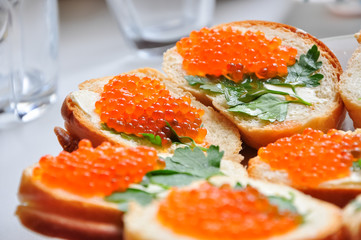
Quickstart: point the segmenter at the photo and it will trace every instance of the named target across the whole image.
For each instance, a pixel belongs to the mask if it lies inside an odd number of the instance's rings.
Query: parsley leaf
[[[361,169],[361,159],[356,160],[358,161],[353,161],[351,169],[353,170],[351,171],[360,171]]]
[[[278,206],[279,210],[282,211],[288,210],[289,211],[297,213],[297,209],[294,205],[294,194],[290,192],[290,198],[287,198],[283,196],[273,195],[268,196],[268,199],[271,204]]]
[[[156,171],[149,172],[146,177],[148,178],[150,183],[159,185],[160,186],[167,189],[171,186],[184,186],[188,185],[194,181],[202,179],[200,177],[194,176],[190,174],[184,173],[180,173],[176,171],[163,170],[160,170]]]
[[[220,163],[224,153],[223,151],[219,151],[219,147],[211,145],[207,150],[206,153],[199,147],[194,147],[193,149],[188,146],[184,148],[177,148],[172,157],[167,157],[165,160],[166,164],[166,168],[161,170],[156,170],[148,172],[141,183],[137,184],[141,189],[134,188],[129,188],[123,192],[115,192],[105,198],[106,201],[117,203],[121,211],[127,211],[129,201],[135,201],[142,205],[145,205],[149,203],[154,199],[156,199],[159,195],[173,186],[182,186],[187,185],[194,181],[208,178],[215,175],[222,174],[220,170]],[[159,188],[150,192],[149,190],[152,184],[157,186]]]
[[[253,101],[245,104],[235,106],[227,110],[231,112],[243,113],[252,116],[257,116],[258,118],[272,122],[276,121],[284,121],[286,117],[287,113],[288,105],[289,101],[285,101],[271,94],[265,94]]]
[[[192,87],[193,86],[199,85],[199,89],[200,88],[204,90],[207,90],[214,93],[223,93],[223,89],[222,85],[218,83],[214,84],[211,80],[206,77],[194,76],[188,75],[184,77]]]
[[[101,128],[104,130],[111,132],[112,134],[116,134],[121,136],[123,138],[129,140],[141,140],[142,138],[132,134],[128,134],[121,132],[119,132],[112,128],[108,127],[109,126],[105,123],[101,123]],[[163,145],[162,144],[160,136],[148,133],[144,133],[140,134],[145,137],[144,138],[151,142],[153,144],[159,146]]]
[[[166,167],[162,170],[157,170],[149,172],[146,176],[150,183],[161,185],[162,187],[167,188],[173,186],[180,186],[187,185],[195,180],[206,179],[217,174],[221,174],[220,169],[220,162],[223,156],[224,152],[219,151],[219,147],[217,146],[211,145],[205,154],[203,150],[198,147],[191,149],[190,147],[180,148],[176,149],[173,156],[165,158]]]
[[[353,211],[358,212],[361,210],[361,202],[360,202],[356,199],[354,199],[351,203],[353,206],[354,204],[355,210]]]
[[[237,182],[233,188],[237,190],[245,189],[244,188],[244,187],[241,183]]]
[[[143,136],[153,144],[155,145],[162,146],[162,141],[160,136],[159,135],[155,135],[150,133],[142,133],[141,135]]]
[[[195,176],[207,179],[212,176],[217,174],[221,174],[219,167],[220,167],[220,161],[223,156],[224,152],[220,152],[218,146],[212,146],[207,150],[206,154],[199,148],[197,147],[192,150],[190,147],[180,148],[176,149],[173,157],[169,157],[165,159],[166,165],[166,170],[171,170],[176,171],[180,173],[186,173]]]
[[[108,127],[109,126],[105,123],[101,123],[101,129],[104,130],[111,132],[113,134],[117,134],[121,136],[123,138],[129,140],[137,140],[142,139],[134,135],[130,135],[125,133],[119,132],[118,133],[115,129]]]
[[[290,87],[298,86],[305,87],[315,87],[320,85],[320,80],[323,80],[323,75],[315,72],[319,70],[322,66],[322,62],[318,60],[320,55],[320,51],[318,49],[316,45],[313,45],[306,54],[302,54],[299,60],[293,65],[288,67],[288,75],[283,79],[272,79],[267,82],[271,84],[286,86],[290,85]]]
[[[186,136],[179,136],[167,121],[166,124],[170,129],[171,130],[171,134],[170,138],[173,143],[180,143],[188,145],[192,147],[192,148],[196,146],[198,146],[197,145],[194,140],[190,137]],[[116,134],[121,135],[122,138],[129,140],[141,140],[142,138],[132,134],[128,134],[120,132],[118,132],[114,129],[113,128],[109,128],[106,123],[101,123],[101,128],[104,130],[111,132],[112,134]],[[162,140],[160,136],[149,133],[141,133],[142,136],[153,144],[158,146],[162,146]],[[200,146],[199,147],[205,151],[207,149]]]
[[[188,75],[184,77],[188,82],[191,86],[199,85],[203,85],[209,83],[210,81],[207,77],[203,77],[197,76]]]
[[[197,145],[194,140],[190,137],[186,136],[179,136],[169,123],[166,120],[166,125],[170,128],[171,132],[171,134],[170,138],[173,144],[174,143],[179,143],[187,145],[191,147],[192,148],[196,147],[196,146],[204,151],[208,150],[207,149]]]
[[[135,201],[141,205],[146,205],[150,203],[154,198],[154,195],[148,192],[138,189],[132,188],[128,188],[126,191],[122,192],[115,192],[110,195],[105,197],[105,200],[111,202],[117,203],[118,205],[119,210],[126,212],[128,209],[128,203],[131,201]]]

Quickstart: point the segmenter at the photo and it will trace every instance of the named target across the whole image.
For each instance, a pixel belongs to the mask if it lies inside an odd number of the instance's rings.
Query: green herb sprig
[[[361,159],[356,160],[358,161],[353,161],[351,169],[353,171],[361,171]]]
[[[193,148],[197,147],[204,151],[207,151],[207,148],[197,145],[195,141],[190,137],[186,136],[179,136],[176,132],[166,120],[166,124],[170,129],[171,133],[170,138],[172,142],[172,143],[179,144],[184,144],[189,146]],[[132,134],[129,134],[118,132],[112,128],[109,128],[107,124],[105,123],[101,123],[101,129],[111,132],[112,134],[116,134],[121,135],[124,139],[133,140],[142,140],[142,138]],[[141,135],[151,143],[157,146],[162,146],[162,141],[160,136],[149,133],[141,133]]]
[[[211,145],[207,151],[205,152],[198,147],[191,148],[187,146],[183,148],[177,148],[172,157],[168,157],[164,159],[166,165],[165,169],[148,172],[141,183],[135,185],[123,192],[115,192],[105,198],[106,201],[116,203],[121,211],[127,211],[129,201],[135,201],[142,205],[145,205],[158,198],[158,196],[173,186],[182,186],[187,185],[194,181],[204,179],[208,179],[214,175],[224,175],[220,170],[220,162],[225,152],[219,150],[218,146]],[[149,188],[151,185],[159,187],[154,191]]]
[[[299,96],[296,91],[296,87],[314,87],[318,86],[323,78],[323,74],[315,73],[322,67],[322,62],[318,61],[320,53],[316,45],[313,45],[306,54],[301,55],[299,60],[293,65],[288,67],[288,74],[286,77],[263,80],[258,79],[255,75],[247,75],[243,81],[236,83],[224,76],[217,78],[213,77],[185,76],[185,78],[190,85],[205,90],[212,94],[224,94],[228,106],[230,111],[259,117],[260,119],[272,122],[276,121],[284,121],[287,114],[287,104],[292,103],[301,104],[311,106],[312,104],[306,101]],[[292,93],[274,90],[267,88],[265,84],[290,88]]]

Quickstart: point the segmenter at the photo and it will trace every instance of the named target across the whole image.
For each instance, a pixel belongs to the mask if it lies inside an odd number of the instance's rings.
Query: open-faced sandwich
[[[206,104],[211,105],[228,118],[239,128],[243,142],[255,148],[266,145],[280,138],[301,132],[306,128],[313,128],[325,131],[337,127],[344,117],[343,105],[339,94],[337,85],[342,69],[338,60],[325,44],[301,30],[287,25],[272,22],[258,21],[242,21],[219,25],[209,29],[205,28],[198,31],[194,31],[187,37],[182,39],[164,54],[163,69],[172,81],[178,86],[190,92],[199,100]]]
[[[359,196],[349,203],[343,210],[343,218],[344,224],[346,231],[345,231],[347,239],[352,240],[357,240],[361,239],[361,195],[359,195]]]
[[[58,136],[64,148],[72,150],[78,139],[89,139],[95,147],[105,141],[124,146],[135,146],[142,145],[156,148],[159,153],[171,153],[182,144],[206,147],[210,145],[217,145],[229,157],[239,162],[243,159],[239,152],[242,148],[239,134],[236,127],[229,121],[210,107],[205,106],[196,100],[190,94],[183,91],[157,70],[149,68],[143,68],[115,76],[89,80],[79,84],[79,90],[71,93],[66,97],[62,107],[62,115],[65,121],[65,127],[68,133],[58,130]]]
[[[341,76],[340,82],[339,86],[342,99],[348,112],[350,116],[353,121],[354,128],[361,128],[361,31],[355,35],[359,43],[358,47],[352,55],[348,62],[347,68]]]
[[[215,175],[227,175],[238,180],[246,177],[246,171],[240,164],[225,158],[219,148],[213,145],[205,150],[199,147],[189,148],[191,147],[177,148],[174,153],[160,160],[154,148],[141,146],[133,147],[123,147],[105,142],[93,149],[89,140],[80,140],[78,149],[70,153],[63,150],[57,157],[46,155],[35,165],[24,170],[20,185],[18,194],[20,202],[16,213],[23,225],[32,230],[45,235],[61,238],[72,239],[122,239],[123,233],[123,214],[128,208],[128,201],[134,201],[145,206],[154,199],[159,199],[171,186],[184,186],[198,180],[207,179]]]
[[[201,181],[182,188],[172,188],[166,196],[146,206],[139,206],[139,204],[131,204],[129,212],[124,216],[124,237],[128,240],[161,240],[165,239],[192,240],[200,239],[215,240],[253,239],[262,240],[270,239],[287,240],[344,239],[342,227],[342,219],[340,209],[333,205],[310,197],[289,187],[247,179],[239,182],[229,178],[216,176],[206,181]]]
[[[328,201],[342,207],[344,206],[351,200],[361,193],[361,130],[345,132],[340,130],[331,130],[326,134],[318,130],[307,129],[301,134],[296,134],[290,137],[282,138],[273,143],[259,149],[257,157],[251,159],[248,164],[248,172],[250,177],[276,183],[289,185],[306,193],[323,200]]]

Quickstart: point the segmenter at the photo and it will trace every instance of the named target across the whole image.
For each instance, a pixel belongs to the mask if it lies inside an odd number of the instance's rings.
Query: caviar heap
[[[33,169],[33,178],[39,180],[50,188],[59,188],[78,195],[86,197],[101,196],[106,196],[115,191],[123,191],[127,189],[130,184],[140,182],[146,173],[154,169],[158,168],[157,161],[158,158],[155,149],[141,146],[134,148],[129,148],[113,146],[109,143],[105,142],[93,149],[89,140],[81,140],[79,143],[79,148],[71,153],[63,151],[56,157],[48,155],[42,157],[39,162],[38,166]]]
[[[183,67],[189,75],[205,76],[209,75],[218,77],[223,75],[236,82],[243,80],[245,75],[255,74],[260,79],[266,79],[276,77],[282,77],[287,75],[287,66],[294,64],[297,51],[294,47],[283,46],[280,38],[276,37],[270,40],[265,37],[264,33],[259,31],[255,32],[247,31],[244,33],[228,26],[227,28],[215,29],[204,28],[199,31],[193,31],[190,36],[182,39],[176,44],[178,53],[183,57]]]
[[[303,133],[280,139],[273,143],[265,147],[259,149],[258,156],[270,165],[273,170],[286,170],[294,186],[303,187],[316,186],[323,182],[342,178],[350,176],[352,164],[358,159],[353,156],[353,151],[360,151],[361,147],[361,135],[338,131],[333,129],[326,134],[318,130],[306,129]]]
[[[262,194],[256,189],[249,186],[243,189],[232,189],[227,183],[220,187],[213,186],[208,183],[204,183],[197,189],[186,190],[174,189],[170,192],[166,199],[161,202],[158,211],[157,216],[161,223],[177,233],[194,237],[198,239],[224,239],[226,240],[237,239],[241,236],[246,239],[253,239],[264,238],[285,233],[293,229],[302,222],[302,216],[288,210],[279,210],[278,206],[271,204],[266,196]]]
[[[106,84],[101,95],[101,99],[95,103],[96,113],[100,114],[101,121],[107,124],[107,126],[114,129],[118,132],[122,132],[128,134],[133,134],[142,138],[144,133],[160,136],[163,145],[168,145],[172,142],[170,138],[172,133],[166,122],[170,125],[179,136],[188,136],[198,143],[202,143],[208,131],[201,126],[202,122],[201,117],[204,113],[204,111],[191,106],[191,99],[186,96],[177,98],[170,95],[170,93],[160,81],[147,77],[141,77],[134,75],[120,75],[115,77]]]

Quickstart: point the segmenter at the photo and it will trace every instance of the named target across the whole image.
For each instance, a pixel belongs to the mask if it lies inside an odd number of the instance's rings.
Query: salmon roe
[[[227,183],[218,188],[207,183],[203,183],[198,189],[182,190],[175,188],[169,194],[160,204],[157,216],[161,223],[177,233],[194,237],[198,239],[205,239],[214,240],[222,239],[226,240],[241,239],[253,239],[264,238],[285,233],[297,227],[302,221],[302,216],[288,210],[280,210],[277,206],[270,203],[267,197],[254,188],[249,186],[240,190],[232,189]]]
[[[189,75],[194,75],[201,76],[212,75],[218,77],[223,75],[236,82],[242,81],[245,75],[255,74],[260,79],[266,79],[276,77],[282,77],[287,75],[287,66],[295,64],[297,51],[294,47],[283,46],[280,38],[276,37],[269,40],[265,36],[263,32],[259,31],[255,32],[247,31],[244,33],[238,30],[229,27],[221,29],[212,29],[204,28],[199,31],[195,31],[191,32],[190,36],[182,39],[176,44],[178,53],[183,57],[183,67]]]
[[[356,134],[338,131],[333,129],[326,134],[318,130],[307,129],[301,134],[297,134],[290,137],[286,137],[259,149],[258,156],[270,165],[272,169],[279,170],[286,170],[290,179],[294,186],[303,187],[316,186],[323,182],[343,178],[351,175],[352,162],[358,160],[353,156],[355,152],[361,152],[361,134]]]
[[[177,98],[170,95],[170,93],[160,81],[147,77],[139,77],[135,75],[120,75],[115,77],[106,84],[101,95],[101,99],[95,103],[96,112],[100,114],[101,121],[107,124],[107,126],[114,129],[118,132],[123,132],[127,134],[133,134],[139,137],[143,137],[142,133],[148,133],[160,136],[163,145],[167,145],[171,144],[171,129],[166,125],[167,121],[170,125],[179,136],[188,136],[198,143],[202,143],[207,133],[206,129],[201,127],[202,123],[201,117],[204,113],[204,110],[195,108],[191,104],[191,99],[186,96]]]
[[[63,151],[56,157],[49,155],[43,156],[40,160],[38,166],[33,169],[33,178],[39,180],[50,188],[60,188],[72,193],[86,197],[99,196],[106,196],[115,191],[123,191],[127,189],[130,184],[140,182],[146,173],[157,168],[157,154],[155,149],[147,147],[141,146],[134,148],[128,148],[117,146],[113,146],[106,141],[94,149],[89,140],[81,140],[79,143],[79,148],[71,153]]]

